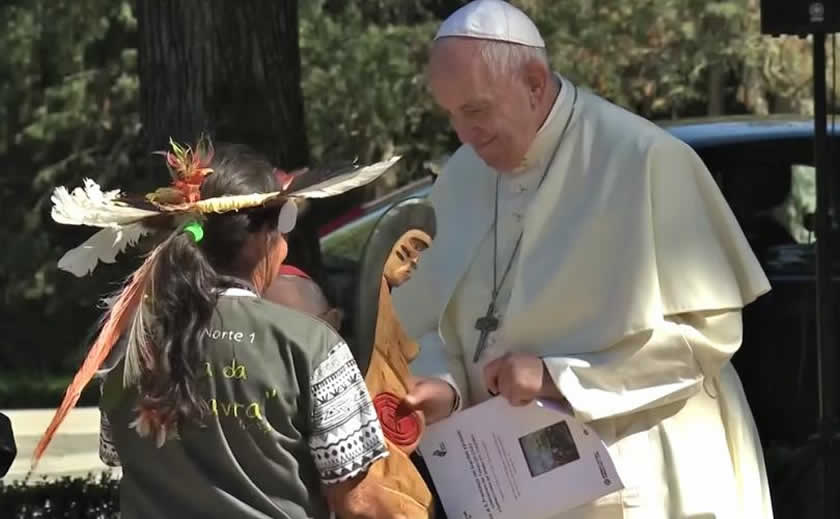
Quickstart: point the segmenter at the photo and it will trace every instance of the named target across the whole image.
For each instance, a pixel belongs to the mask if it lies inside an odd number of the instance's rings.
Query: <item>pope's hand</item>
[[[485,366],[484,371],[485,383],[489,391],[493,394],[501,394],[512,406],[525,406],[546,393],[549,386],[554,385],[541,358],[530,354],[514,353],[509,353],[492,361]]]
[[[411,382],[411,388],[402,403],[406,411],[420,411],[423,415],[426,424],[434,423],[448,417],[452,413],[456,397],[455,390],[451,385],[442,379],[431,377],[414,377]]]

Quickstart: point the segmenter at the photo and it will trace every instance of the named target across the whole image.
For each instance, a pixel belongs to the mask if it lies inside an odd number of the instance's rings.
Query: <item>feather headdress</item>
[[[52,219],[61,224],[101,227],[100,231],[79,246],[65,253],[58,263],[59,268],[81,277],[91,273],[99,262],[113,263],[117,254],[134,244],[159,226],[162,218],[174,229],[191,216],[212,213],[221,213],[285,202],[291,204],[283,212],[286,221],[297,215],[296,202],[303,199],[332,197],[365,185],[379,178],[399,160],[399,156],[367,166],[346,165],[336,171],[327,169],[299,170],[291,173],[275,170],[282,190],[274,192],[200,199],[200,188],[204,178],[213,172],[209,165],[215,151],[209,141],[202,138],[194,150],[171,141],[172,151],[163,152],[173,180],[172,186],[160,188],[142,197],[129,197],[117,190],[104,192],[96,182],[90,179],[84,179],[84,185],[71,191],[62,186],[56,188],[52,197]],[[317,180],[313,185],[294,190],[292,184],[304,174]],[[294,225],[294,220],[283,222],[289,227]]]
[[[80,277],[92,272],[99,262],[113,263],[117,255],[155,230],[168,227],[174,231],[182,229],[184,223],[205,214],[226,212],[282,204],[278,228],[283,233],[292,231],[297,214],[297,202],[302,199],[334,196],[367,184],[380,177],[401,158],[396,157],[368,166],[349,165],[335,171],[325,169],[308,172],[307,177],[317,177],[313,184],[296,191],[290,187],[305,170],[288,173],[275,169],[281,191],[200,199],[200,187],[205,178],[214,173],[210,165],[215,150],[209,140],[202,137],[194,149],[170,141],[171,150],[162,153],[172,176],[172,184],[141,197],[126,196],[118,190],[105,191],[93,180],[85,178],[83,186],[70,191],[64,187],[56,188],[52,197],[52,217],[57,223],[100,227],[99,231],[79,246],[67,252],[59,261],[58,267]],[[108,356],[119,337],[127,333],[129,343],[147,341],[147,332],[142,310],[143,296],[149,287],[157,255],[161,249],[160,245],[149,254],[144,262],[129,278],[120,293],[111,299],[100,333],[66,391],[64,398],[34,452],[32,463],[33,470],[61,423],[80,398],[81,393]],[[126,375],[134,370],[127,365],[140,361],[127,355]],[[149,351],[141,347],[133,351]]]

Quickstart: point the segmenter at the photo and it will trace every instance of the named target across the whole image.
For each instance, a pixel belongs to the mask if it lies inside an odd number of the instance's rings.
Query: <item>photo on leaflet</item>
[[[536,477],[556,468],[577,460],[580,456],[566,421],[562,421],[546,427],[519,438],[519,443],[524,455],[532,477]]]

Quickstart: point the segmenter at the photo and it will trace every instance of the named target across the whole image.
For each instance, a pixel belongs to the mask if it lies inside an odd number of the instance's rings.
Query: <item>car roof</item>
[[[781,114],[768,116],[747,115],[743,116],[709,117],[655,121],[660,126],[696,149],[731,144],[788,139],[812,139],[814,135],[814,119],[799,115]],[[840,134],[840,130],[829,120],[829,134],[836,136]]]

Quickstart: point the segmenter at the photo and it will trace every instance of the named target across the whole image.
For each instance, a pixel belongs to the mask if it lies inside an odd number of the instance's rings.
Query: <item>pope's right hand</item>
[[[423,415],[426,424],[431,424],[446,418],[452,413],[456,397],[455,389],[447,382],[441,379],[433,377],[414,377],[411,382],[411,388],[409,392],[404,398],[402,403],[406,411],[420,411]]]

